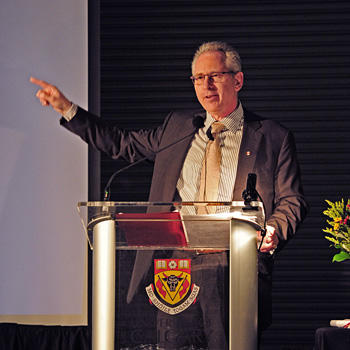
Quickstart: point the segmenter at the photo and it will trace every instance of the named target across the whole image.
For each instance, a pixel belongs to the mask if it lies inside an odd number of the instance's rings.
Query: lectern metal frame
[[[115,223],[113,219],[108,218],[96,224],[93,230],[94,239],[93,258],[93,275],[92,298],[92,350],[110,350],[114,349],[115,335],[115,272],[116,268],[115,263],[116,254]]]
[[[257,349],[257,295],[258,291],[257,248],[257,230],[261,228],[264,218],[258,223],[240,216],[240,218],[230,218],[230,241],[228,246],[230,250],[229,271],[229,286],[230,290],[229,303],[229,349],[252,350]],[[90,221],[88,226],[84,224],[90,245],[93,250],[93,275],[92,298],[92,350],[114,350],[115,338],[115,286],[116,228],[115,221],[106,208],[121,204],[128,205],[128,203],[100,202],[78,203],[78,211],[82,207],[86,206],[103,208],[102,214]],[[224,206],[235,204],[244,206],[243,202],[219,203]],[[156,205],[151,203],[139,202],[132,202],[131,205]],[[157,249],[157,247],[140,247],[140,249]],[[91,240],[88,231],[92,229],[93,243]],[[195,204],[182,203],[175,203],[179,206]],[[258,207],[263,208],[261,202],[254,202]],[[159,203],[166,205],[174,207],[174,203]]]

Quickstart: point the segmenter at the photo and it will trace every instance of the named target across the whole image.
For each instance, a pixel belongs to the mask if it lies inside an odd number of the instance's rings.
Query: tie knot
[[[214,122],[213,124],[212,122],[211,128],[211,132],[214,137],[219,133],[225,128],[225,125],[219,122]]]

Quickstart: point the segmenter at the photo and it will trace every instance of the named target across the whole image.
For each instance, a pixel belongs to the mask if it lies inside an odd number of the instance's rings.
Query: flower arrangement
[[[332,261],[335,262],[341,262],[345,260],[350,259],[350,199],[347,200],[346,206],[343,198],[341,201],[335,201],[334,203],[326,199],[326,203],[330,206],[322,213],[330,218],[327,222],[331,227],[327,227],[322,230],[328,234],[324,237],[333,244],[330,245],[340,250],[339,253],[335,254]]]

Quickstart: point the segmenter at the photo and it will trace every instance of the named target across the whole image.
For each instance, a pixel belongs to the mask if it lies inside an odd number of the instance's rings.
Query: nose
[[[204,86],[207,88],[212,87],[214,86],[214,82],[212,77],[208,75],[206,75],[205,78],[204,82]]]

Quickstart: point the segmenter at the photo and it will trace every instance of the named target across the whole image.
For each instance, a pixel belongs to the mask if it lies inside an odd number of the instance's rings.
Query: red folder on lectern
[[[187,246],[188,240],[183,224],[181,216],[179,212],[172,212],[146,213],[120,213],[116,214],[117,227],[123,232],[128,246],[137,246],[141,245],[146,246],[166,246],[170,247],[175,246]]]

